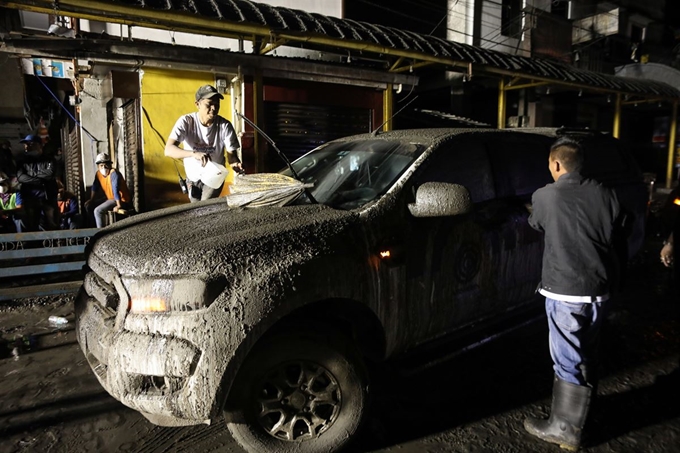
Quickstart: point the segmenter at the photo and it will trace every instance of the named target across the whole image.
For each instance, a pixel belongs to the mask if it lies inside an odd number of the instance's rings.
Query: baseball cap
[[[196,101],[213,97],[213,96],[217,96],[221,99],[225,99],[217,90],[214,86],[210,85],[204,85],[199,88],[196,93],[195,97]]]
[[[31,142],[40,143],[42,142],[41,138],[37,135],[32,134],[28,134],[24,139],[20,140],[20,143],[29,143]]]
[[[97,165],[101,163],[112,163],[109,154],[105,153],[99,153],[96,158],[95,165]]]

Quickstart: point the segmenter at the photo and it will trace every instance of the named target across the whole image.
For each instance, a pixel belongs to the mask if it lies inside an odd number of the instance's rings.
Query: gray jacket
[[[534,193],[532,199],[533,209],[528,221],[534,229],[545,232],[545,246],[543,255],[541,287],[556,294],[579,296],[601,296],[609,292],[616,267],[616,261],[613,249],[613,239],[620,214],[620,207],[615,193],[593,180],[584,178],[577,172],[563,174],[555,183],[547,185]]]

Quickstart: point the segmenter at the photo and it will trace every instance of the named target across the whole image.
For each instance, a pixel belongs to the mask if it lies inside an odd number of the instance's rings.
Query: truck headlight
[[[132,278],[123,278],[123,283],[130,297],[129,304],[130,313],[144,313],[186,311],[197,310],[208,307],[226,286],[224,279],[204,280],[198,278],[156,279]]]

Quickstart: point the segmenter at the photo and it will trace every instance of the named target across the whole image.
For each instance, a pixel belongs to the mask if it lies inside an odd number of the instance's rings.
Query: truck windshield
[[[314,185],[309,189],[316,202],[340,209],[352,209],[360,207],[376,199],[385,193],[399,177],[423,151],[424,147],[420,145],[396,141],[388,141],[376,139],[334,143],[322,146],[297,159],[292,165],[303,183]],[[293,176],[288,168],[279,173],[289,176]]]

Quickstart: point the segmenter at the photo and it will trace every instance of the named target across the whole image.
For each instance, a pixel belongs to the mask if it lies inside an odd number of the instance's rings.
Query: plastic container
[[[203,169],[201,177],[201,182],[207,186],[211,188],[216,189],[220,188],[224,182],[229,172],[229,170],[223,165],[208,161]]]

